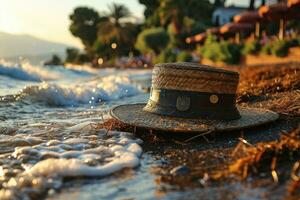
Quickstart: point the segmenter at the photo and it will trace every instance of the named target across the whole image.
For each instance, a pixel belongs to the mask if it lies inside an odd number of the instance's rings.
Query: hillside
[[[41,55],[45,56],[53,54],[63,55],[65,51],[66,48],[70,46],[60,43],[52,42],[40,39],[30,35],[19,35],[0,32],[0,58],[9,58],[23,56],[27,57],[30,56],[41,56]]]

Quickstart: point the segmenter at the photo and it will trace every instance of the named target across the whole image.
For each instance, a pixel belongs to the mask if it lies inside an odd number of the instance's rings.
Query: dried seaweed
[[[295,193],[300,187],[299,181],[300,179],[299,169],[300,163],[300,126],[289,134],[283,133],[280,140],[266,143],[259,143],[254,146],[244,145],[242,141],[234,148],[233,153],[238,151],[241,156],[235,161],[228,165],[227,170],[218,171],[211,173],[211,177],[215,180],[219,180],[223,178],[232,177],[232,175],[244,179],[251,175],[271,174],[270,175],[275,183],[278,183],[281,179],[285,180],[287,179],[291,181],[288,191],[291,193]]]
[[[237,93],[237,103],[250,106],[267,108],[279,113],[292,116],[300,116],[300,71],[300,63],[288,63],[290,64],[263,66],[247,67],[243,67],[239,69],[240,73],[240,81]]]

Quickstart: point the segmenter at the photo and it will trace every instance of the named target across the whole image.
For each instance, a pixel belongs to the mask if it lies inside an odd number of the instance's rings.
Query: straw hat
[[[236,91],[239,80],[239,74],[236,72],[193,63],[163,63],[154,66],[152,77],[152,84],[150,96],[147,104],[133,104],[117,106],[111,110],[111,115],[116,119],[124,123],[134,126],[166,131],[183,132],[196,132],[219,131],[226,131],[252,127],[264,124],[276,120],[279,115],[269,110],[248,108],[240,107],[235,104]]]

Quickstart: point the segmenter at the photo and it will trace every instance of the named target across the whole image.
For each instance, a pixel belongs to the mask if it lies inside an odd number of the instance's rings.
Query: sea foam
[[[142,153],[141,140],[134,137],[132,133],[114,131],[110,131],[102,129],[95,129],[95,124],[91,122],[90,126],[85,122],[66,128],[61,134],[57,133],[51,135],[56,139],[48,140],[47,137],[38,134],[29,136],[18,134],[14,136],[10,136],[9,140],[12,146],[16,146],[13,152],[1,157],[3,165],[0,168],[0,176],[4,186],[0,190],[0,199],[18,199],[21,195],[21,199],[31,197],[37,198],[51,190],[59,190],[65,177],[99,177],[108,176],[116,172],[126,168],[134,168],[139,166]],[[18,138],[23,140],[25,145],[18,146],[19,142],[17,142]],[[7,163],[10,163],[14,166],[8,166]],[[73,132],[81,133],[79,135]]]
[[[70,84],[64,84],[52,83],[44,82],[38,85],[28,86],[21,90],[18,95],[20,100],[24,98],[32,100],[45,103],[51,106],[76,106],[84,104],[87,104],[91,106],[94,106],[104,101],[108,101],[117,100],[121,98],[128,97],[135,95],[141,92],[139,88],[131,82],[127,76],[121,75],[110,75],[106,77],[99,77],[99,80],[96,79],[78,83]]]

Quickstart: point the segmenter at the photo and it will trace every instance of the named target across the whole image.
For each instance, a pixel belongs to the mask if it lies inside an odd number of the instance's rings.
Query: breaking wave
[[[59,78],[59,74],[55,73],[51,73],[46,68],[36,67],[38,66],[33,66],[29,63],[13,64],[9,62],[3,61],[5,60],[0,60],[0,75],[7,76],[16,79],[26,81],[31,81],[38,82],[45,81],[54,80]]]
[[[117,100],[121,98],[133,96],[142,92],[135,84],[131,83],[130,79],[126,76],[118,75],[110,75],[105,77],[99,77],[99,80],[95,79],[73,84],[64,84],[43,82],[37,85],[28,86],[23,89],[16,95],[18,100],[25,99],[29,99],[32,101],[45,103],[51,106],[76,106],[84,104],[88,104],[92,106],[96,105],[103,101],[108,101]]]

